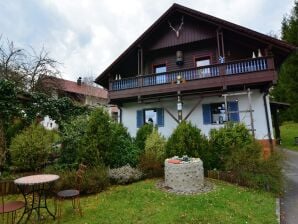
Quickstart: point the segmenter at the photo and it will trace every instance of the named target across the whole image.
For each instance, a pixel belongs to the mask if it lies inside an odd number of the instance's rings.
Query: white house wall
[[[49,130],[58,129],[59,125],[58,127],[58,123],[57,125],[54,119],[53,121],[47,114],[41,122],[40,122],[45,128]]]
[[[177,117],[177,98],[170,98],[168,99],[163,99],[161,103],[158,102],[154,103],[141,104],[135,103],[128,103],[123,105],[122,110],[122,122],[128,130],[132,136],[135,136],[137,131],[136,116],[136,111],[138,110],[154,108],[167,108],[171,113]],[[268,132],[263,98],[263,94],[258,90],[252,90],[252,95],[251,95],[253,114],[255,133],[257,139],[268,139]],[[219,128],[223,126],[220,124],[209,124],[207,125],[203,124],[203,115],[202,104],[217,103],[225,102],[223,97],[204,97],[201,102],[188,118],[188,121],[190,121],[203,131],[202,132],[207,136],[209,132],[212,128]],[[164,127],[159,127],[159,132],[166,137],[169,137],[174,129],[177,127],[177,123],[164,109]],[[197,102],[200,97],[191,96],[191,98],[182,97],[183,105],[183,117],[185,117]],[[247,110],[249,109],[248,97],[247,94],[245,95],[234,96],[228,97],[228,101],[238,100],[238,106],[240,111]],[[239,113],[240,121],[245,123],[249,129],[251,121],[249,111],[244,113]],[[270,113],[269,100],[267,96],[267,105],[269,117],[269,121],[272,135],[272,125]]]

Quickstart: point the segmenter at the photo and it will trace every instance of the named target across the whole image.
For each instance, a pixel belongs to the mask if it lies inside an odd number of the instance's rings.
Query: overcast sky
[[[283,16],[289,14],[294,4],[294,0],[180,0],[175,1],[167,0],[85,0],[0,0],[0,35],[14,42],[17,46],[25,49],[31,46],[37,50],[44,46],[50,53],[51,57],[62,63],[61,69],[63,78],[75,81],[80,76],[97,76],[110,64],[161,15],[175,2],[185,6],[255,30],[265,34],[273,32],[279,35]]]

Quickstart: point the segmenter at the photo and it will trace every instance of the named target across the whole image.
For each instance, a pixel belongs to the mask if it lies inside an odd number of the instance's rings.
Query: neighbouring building
[[[274,143],[272,123],[269,102],[268,91],[277,81],[277,72],[281,65],[288,55],[297,48],[282,41],[249,29],[177,4],[174,4],[101,74],[97,77],[96,82],[108,89],[108,96],[110,103],[120,106],[120,120],[128,129],[131,134],[135,135],[138,129],[146,122],[152,121],[167,138],[181,120],[188,120],[201,129],[204,134],[208,135],[210,129],[222,127],[225,122],[230,121],[245,123],[255,137],[263,143],[265,149],[269,149]]]
[[[80,76],[76,82],[59,78],[51,78],[48,82],[54,83],[52,92],[52,96],[56,98],[64,97],[68,97],[74,101],[82,105],[87,105],[95,107],[98,106],[106,106],[109,113],[113,119],[118,120],[118,107],[108,104],[108,91],[103,88],[98,87],[88,84],[84,83]],[[58,125],[47,115],[41,122],[43,126],[49,129],[57,129]]]

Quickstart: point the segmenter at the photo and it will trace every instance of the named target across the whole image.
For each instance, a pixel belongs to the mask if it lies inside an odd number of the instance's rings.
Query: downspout
[[[266,98],[268,94],[268,91],[266,91],[263,96],[264,105],[266,118],[267,129],[268,133],[269,140],[271,151],[273,148],[273,142],[271,133],[270,126],[268,111],[267,104],[267,98]]]
[[[122,119],[122,108],[118,106],[119,110],[119,123],[122,124],[123,124],[122,121],[123,117]]]

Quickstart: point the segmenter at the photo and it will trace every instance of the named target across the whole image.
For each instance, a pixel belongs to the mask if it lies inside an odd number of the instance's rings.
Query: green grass
[[[162,224],[166,223],[173,224],[189,223],[198,224],[202,223],[217,224],[235,223],[264,224],[272,224],[277,223],[275,212],[275,199],[271,194],[259,191],[252,190],[217,181],[214,181],[216,188],[211,192],[199,195],[187,196],[177,195],[161,191],[155,187],[156,180],[147,180],[125,186],[113,186],[108,190],[98,194],[81,198],[81,202],[83,210],[83,218],[73,211],[70,201],[64,201],[63,206],[63,214],[60,223],[71,224],[134,224]],[[44,223],[58,223],[58,221],[53,222],[49,217]]]
[[[295,141],[294,138],[297,137],[298,137],[298,123],[288,122],[287,122],[283,124],[280,129],[281,129],[281,146],[285,148],[293,150],[298,151],[298,145],[295,145]]]

